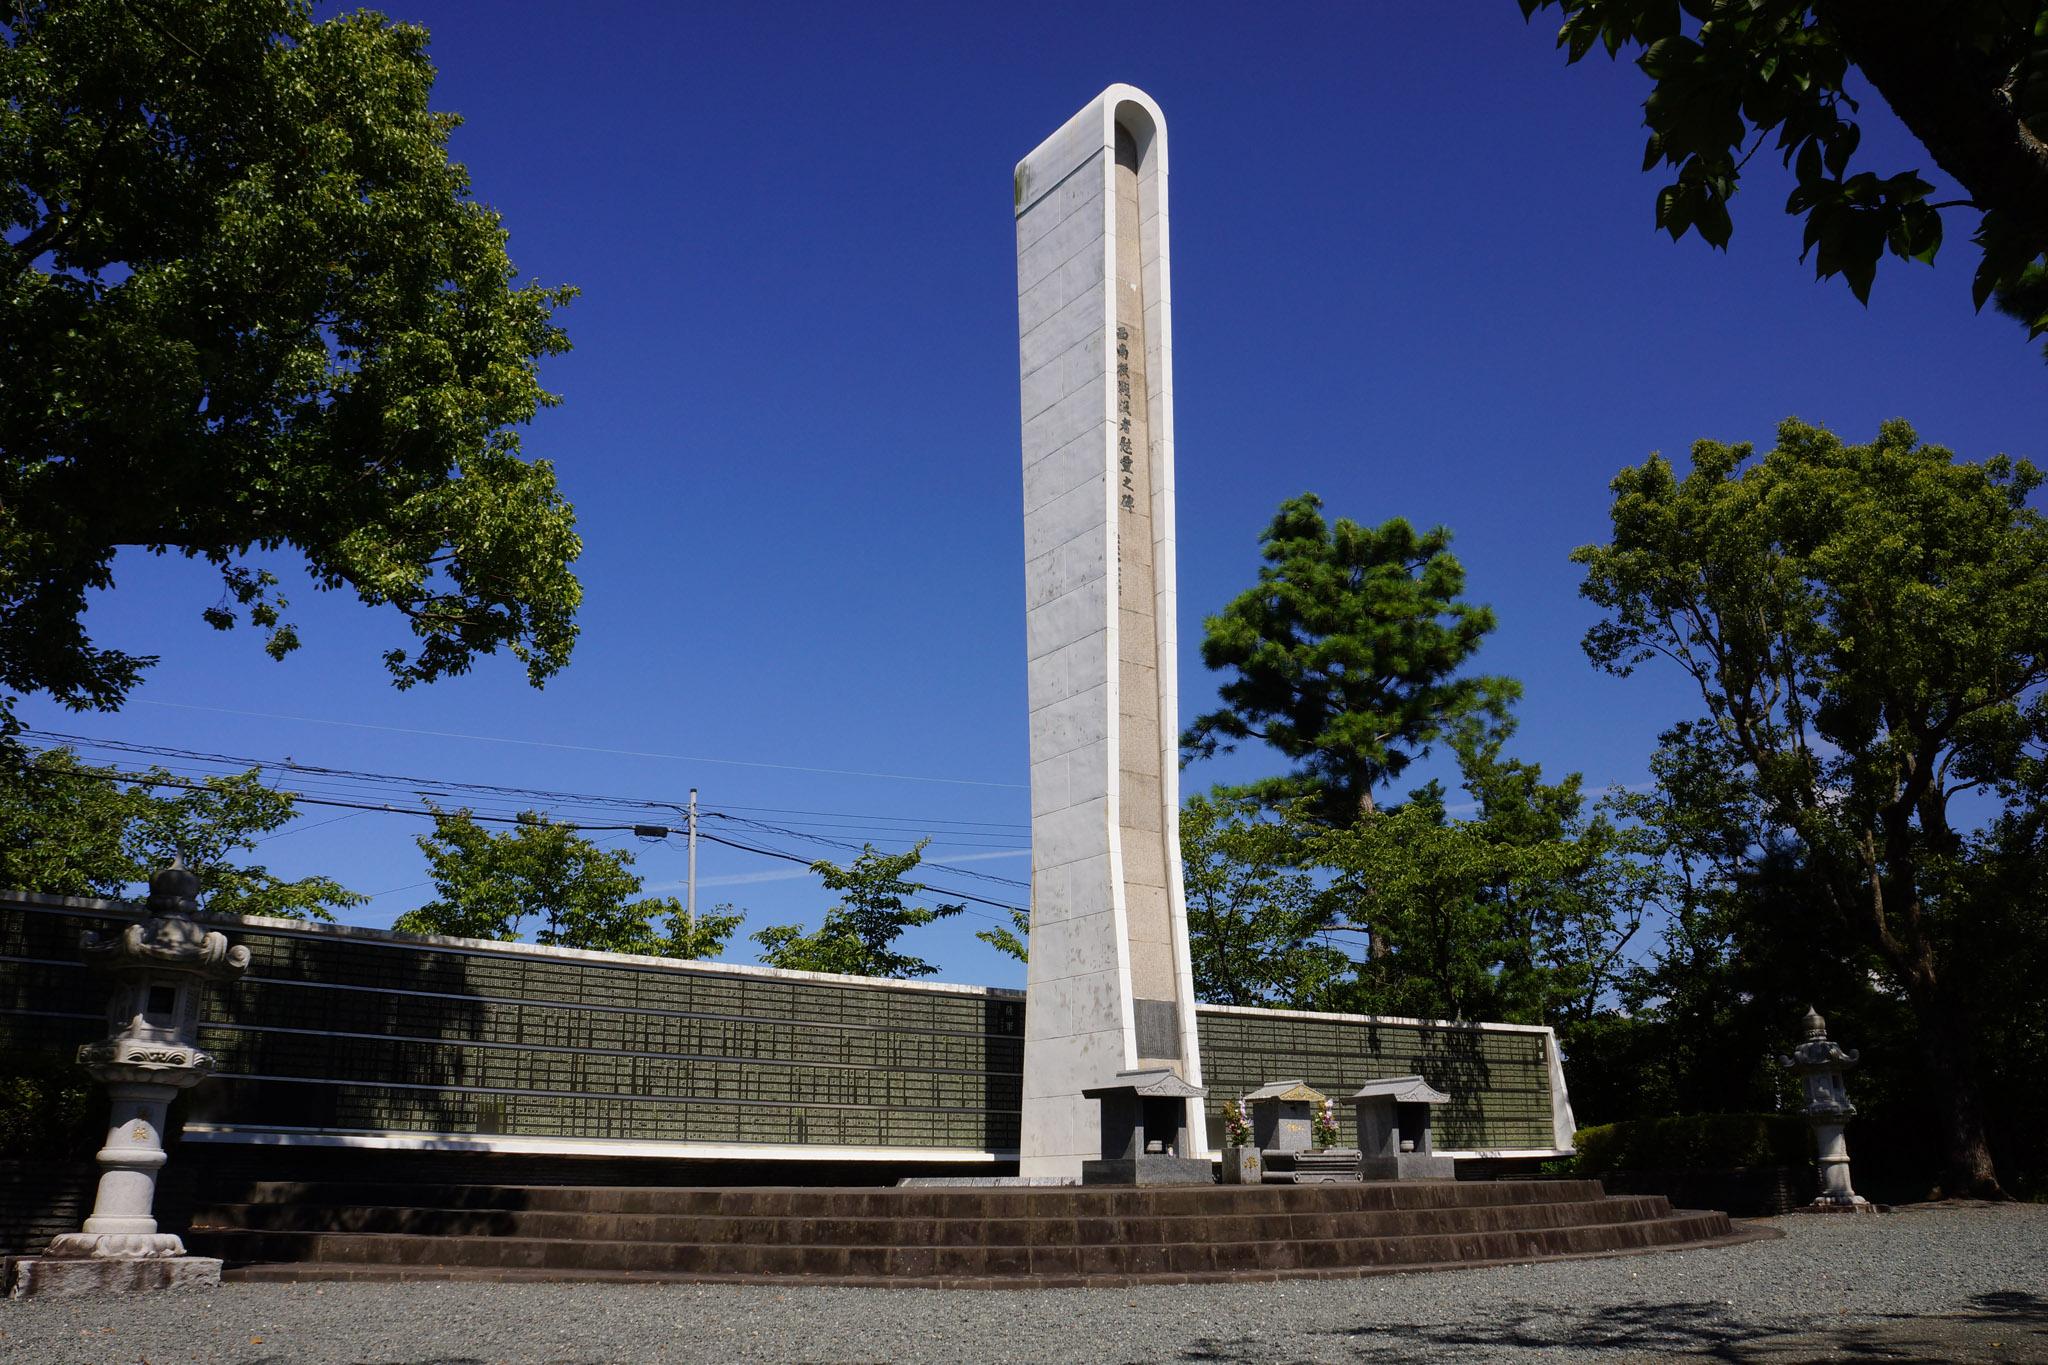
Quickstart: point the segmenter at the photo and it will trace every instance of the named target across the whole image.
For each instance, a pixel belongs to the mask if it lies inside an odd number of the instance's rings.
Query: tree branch
[[[1966,189],[1978,207],[2008,216],[2038,242],[2048,243],[2048,146],[2022,122],[2004,88],[2011,72],[1991,73],[1955,30],[1971,7],[1930,5],[1917,0],[1815,0],[1815,11],[1835,32],[1849,57],[1946,172]]]

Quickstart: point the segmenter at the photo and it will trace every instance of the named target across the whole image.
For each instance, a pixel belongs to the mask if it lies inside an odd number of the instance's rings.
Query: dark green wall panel
[[[960,993],[907,984],[846,984],[661,965],[443,948],[410,941],[227,922],[222,927],[252,951],[248,978],[208,995],[200,1043],[219,1058],[219,1079],[191,1095],[189,1119],[244,1125],[654,1141],[903,1147],[1008,1152],[1017,1148],[1023,1044],[1023,998],[1013,993]],[[1549,1148],[1550,1092],[1542,1034],[1205,1011],[1200,1020],[1204,1074],[1216,1102],[1271,1079],[1296,1076],[1340,1096],[1367,1079],[1416,1071],[1455,1096],[1439,1145],[1462,1148]],[[0,899],[0,1049],[65,1052],[102,1033],[100,990],[79,962],[78,935],[119,916]]]

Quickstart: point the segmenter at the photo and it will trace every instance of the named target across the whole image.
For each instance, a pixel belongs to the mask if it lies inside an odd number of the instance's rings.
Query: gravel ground
[[[1902,1209],[1881,1217],[1794,1217],[1770,1220],[1786,1237],[1719,1249],[1363,1280],[1042,1292],[951,1292],[672,1285],[446,1284],[241,1285],[140,1298],[0,1302],[0,1362],[436,1362],[540,1362],[828,1360],[1027,1361],[1344,1360],[1636,1360],[1691,1355],[1738,1361],[1837,1359],[2048,1360],[2048,1206],[1939,1205]]]

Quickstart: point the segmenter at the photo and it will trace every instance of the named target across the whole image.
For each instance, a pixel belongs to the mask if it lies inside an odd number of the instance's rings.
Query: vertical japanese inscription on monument
[[[1116,501],[1119,736],[1119,816],[1134,1019],[1140,1064],[1177,1062],[1182,1054],[1162,790],[1162,741],[1154,543],[1153,472],[1138,148],[1130,132],[1119,124],[1115,136],[1115,181]]]

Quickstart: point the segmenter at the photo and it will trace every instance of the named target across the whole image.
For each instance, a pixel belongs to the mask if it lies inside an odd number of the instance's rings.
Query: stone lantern
[[[1821,1189],[1810,1208],[1828,1211],[1874,1211],[1874,1206],[1853,1191],[1843,1126],[1857,1112],[1847,1097],[1842,1073],[1857,1064],[1859,1052],[1841,1048],[1827,1037],[1824,1019],[1810,1006],[1804,1018],[1804,1041],[1780,1062],[1802,1079],[1807,1101],[1803,1113],[1813,1130]]]
[[[1083,1161],[1082,1184],[1213,1184],[1214,1174],[1209,1160],[1186,1155],[1192,1148],[1188,1117],[1188,1100],[1204,1098],[1206,1090],[1163,1068],[1116,1072],[1113,1084],[1084,1090],[1083,1096],[1099,1101],[1102,1158]]]
[[[159,1232],[152,1212],[157,1176],[167,1159],[162,1142],[166,1111],[178,1092],[196,1085],[211,1072],[215,1059],[196,1045],[198,1018],[206,982],[238,978],[248,967],[250,952],[189,918],[197,904],[198,878],[176,862],[151,878],[147,920],[105,933],[85,933],[80,944],[86,960],[112,979],[106,1039],[81,1046],[78,1060],[108,1089],[111,1111],[107,1140],[97,1155],[101,1170],[93,1211],[80,1232],[58,1236],[41,1259],[23,1262],[15,1293],[63,1293],[217,1283],[220,1261],[187,1256],[179,1236]]]

